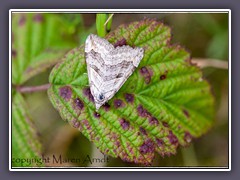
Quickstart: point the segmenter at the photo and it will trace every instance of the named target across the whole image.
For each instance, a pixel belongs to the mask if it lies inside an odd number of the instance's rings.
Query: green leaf
[[[103,37],[106,35],[106,26],[104,25],[107,19],[108,15],[106,14],[97,14],[96,17],[96,27],[98,36]]]
[[[109,14],[108,17],[107,21],[108,21],[106,25],[106,31],[109,32],[111,31],[111,29],[113,17],[114,14]]]
[[[22,13],[20,14],[13,14],[12,17],[12,80],[13,84],[21,84],[25,82],[30,78],[35,75],[41,72],[47,68],[54,65],[68,50],[77,45],[71,37],[71,32],[69,32],[68,27],[63,22],[61,16],[53,14],[40,14]]]
[[[44,165],[42,161],[41,162],[42,147],[36,130],[30,116],[29,115],[27,111],[27,106],[21,94],[16,92],[13,94],[12,111],[12,162],[12,166],[15,167],[39,167]]]
[[[88,84],[86,65],[84,54],[84,45],[78,48],[74,49],[66,55],[63,62],[57,65],[52,71],[50,77],[51,86],[48,92],[51,102],[58,111],[63,119],[68,121],[73,127],[77,128],[105,154],[115,157],[119,157],[123,160],[147,165],[151,163],[154,157],[154,152],[158,152],[161,156],[175,154],[176,150],[179,145],[185,146],[189,144],[193,137],[198,137],[207,132],[213,123],[214,116],[213,97],[210,92],[210,88],[207,82],[203,80],[201,71],[190,63],[190,54],[178,45],[170,45],[170,28],[154,20],[145,19],[141,21],[132,23],[128,25],[122,25],[112,32],[106,37],[112,44],[120,44],[124,42],[131,46],[143,47],[145,49],[144,56],[139,66],[113,98],[96,113],[92,96],[89,89]]]

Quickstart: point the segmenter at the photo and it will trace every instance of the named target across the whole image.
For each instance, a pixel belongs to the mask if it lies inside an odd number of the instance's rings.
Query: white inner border
[[[231,10],[229,9],[10,9],[9,12],[9,170],[12,171],[231,171]],[[228,99],[229,107],[228,111],[229,115],[229,145],[228,149],[229,157],[229,167],[189,167],[190,168],[182,167],[123,167],[101,167],[101,169],[94,167],[85,167],[87,168],[81,167],[56,167],[50,168],[52,167],[38,168],[40,169],[32,168],[11,168],[11,141],[12,113],[11,115],[12,105],[11,92],[12,88],[11,81],[12,77],[11,51],[11,31],[10,33],[12,21],[11,20],[11,16],[13,12],[26,13],[32,13],[36,12],[43,13],[94,13],[102,12],[111,13],[149,13],[147,14],[154,13],[229,13],[228,19],[229,23],[228,25],[229,29],[229,59],[228,63],[229,63],[228,67],[229,83],[229,95]],[[199,168],[195,170],[194,168]],[[67,168],[69,169],[62,169]],[[48,168],[50,169],[44,169]]]

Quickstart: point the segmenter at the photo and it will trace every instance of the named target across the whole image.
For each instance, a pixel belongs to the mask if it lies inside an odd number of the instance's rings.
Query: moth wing
[[[85,46],[85,50],[87,66],[88,76],[90,87],[91,92],[94,98],[96,109],[98,109],[106,102],[114,96],[139,64],[143,56],[143,48],[133,48],[129,46],[124,46],[116,48],[106,40],[95,35],[91,34],[87,38]],[[105,100],[99,101],[99,94],[104,94]]]
[[[107,75],[109,78],[108,80],[104,81],[103,86],[105,87],[104,91],[108,100],[112,98],[132,74],[140,62],[143,57],[143,52],[144,52],[142,48],[133,48],[129,46],[123,46],[125,47],[120,47],[115,49],[115,55],[110,55],[112,56],[112,60],[113,62],[109,64],[113,64],[109,70]]]
[[[88,53],[92,50],[95,52],[102,54],[103,56],[108,54],[108,53],[114,49],[114,46],[105,39],[101,38],[96,35],[92,34],[90,34],[87,38],[85,44],[85,52]]]

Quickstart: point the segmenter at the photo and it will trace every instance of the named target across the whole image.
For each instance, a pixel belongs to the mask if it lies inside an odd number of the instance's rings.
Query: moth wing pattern
[[[137,47],[133,48],[127,45],[115,47],[105,39],[101,38],[94,34],[90,34],[86,40],[85,47],[85,52],[87,67],[90,90],[94,98],[95,105],[97,110],[105,103],[113,97],[123,85],[139,64],[144,55],[144,49]]]

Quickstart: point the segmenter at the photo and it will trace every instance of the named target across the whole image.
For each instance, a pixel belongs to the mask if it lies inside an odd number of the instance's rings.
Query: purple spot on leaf
[[[81,121],[83,125],[88,129],[86,130],[90,130],[91,129],[91,125],[90,127],[88,120],[85,119]]]
[[[79,128],[80,124],[81,123],[77,120],[75,118],[72,122],[72,126],[75,128]]]
[[[144,117],[150,117],[151,116],[149,112],[145,109],[144,109],[142,105],[139,105],[137,108],[138,114],[139,116]]]
[[[164,141],[162,139],[158,138],[156,138],[157,145],[160,147],[162,147],[164,145]]]
[[[42,14],[37,14],[35,15],[34,15],[33,19],[35,22],[39,22],[39,23],[43,22],[43,18]]]
[[[101,116],[99,113],[95,112],[94,113],[94,117],[99,119]]]
[[[89,101],[94,102],[94,99],[91,93],[90,88],[86,88],[84,89],[83,90],[83,94],[87,97]]]
[[[178,141],[177,137],[173,134],[171,130],[170,129],[168,137],[171,144],[176,145],[178,145]]]
[[[147,74],[149,73],[147,68],[146,67],[142,67],[140,70],[140,72],[142,75]]]
[[[26,21],[26,17],[23,15],[22,14],[18,22],[19,26],[23,26],[24,25]]]
[[[164,127],[169,127],[168,123],[164,121],[162,123]]]
[[[134,101],[134,95],[132,94],[126,93],[125,96],[126,101],[129,103],[133,103]]]
[[[109,150],[110,149],[105,149],[105,154],[108,154]]]
[[[140,152],[144,154],[151,153],[153,153],[155,149],[154,144],[151,139],[147,139],[140,147]]]
[[[104,111],[108,111],[110,109],[110,105],[107,103],[106,102],[103,106],[103,108],[106,110]]]
[[[186,117],[189,118],[190,116],[188,111],[184,109],[183,112]]]
[[[143,135],[147,135],[147,134],[146,130],[142,127],[140,127],[139,130]]]
[[[84,104],[83,101],[78,98],[77,97],[74,101],[75,104],[78,109],[82,110],[84,108]]]
[[[159,123],[156,117],[150,117],[149,119],[149,123],[152,125],[158,125]]]
[[[116,142],[114,144],[118,147],[122,146],[121,145],[120,141],[118,140],[113,141]]]
[[[192,140],[192,136],[189,132],[185,132],[184,138],[185,142],[190,143]]]
[[[125,130],[128,130],[130,125],[130,123],[123,118],[121,120],[120,118],[120,123],[121,127]]]
[[[117,108],[123,107],[124,105],[123,101],[120,99],[115,99],[114,102],[114,107]]]
[[[68,86],[63,86],[65,87],[61,87],[59,90],[59,95],[64,99],[67,101],[70,100],[70,99],[72,95],[72,89]]]
[[[146,85],[147,84],[149,84],[151,80],[151,78],[153,74],[153,72],[149,69],[151,68],[142,67],[140,70],[140,74],[144,77]]]
[[[115,43],[114,46],[115,48],[119,46],[127,45],[126,39],[124,38],[120,40]]]

